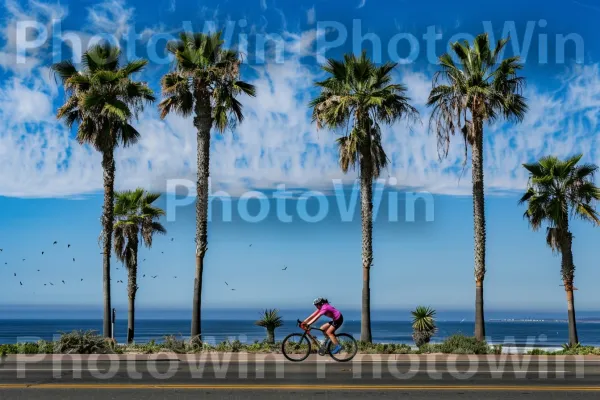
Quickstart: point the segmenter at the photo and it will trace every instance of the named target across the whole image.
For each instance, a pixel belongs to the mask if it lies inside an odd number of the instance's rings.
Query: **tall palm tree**
[[[166,213],[162,209],[152,204],[160,197],[160,193],[149,193],[140,188],[133,191],[117,192],[114,207],[115,222],[114,227],[114,249],[117,257],[125,266],[128,272],[128,283],[127,287],[129,303],[128,312],[128,325],[127,342],[131,343],[134,338],[135,322],[135,298],[138,288],[137,279],[138,254],[140,239],[148,249],[152,245],[154,233],[165,234],[167,230],[157,220]]]
[[[325,80],[315,83],[322,93],[309,104],[313,109],[312,117],[319,129],[323,127],[345,130],[344,135],[337,140],[339,151],[339,163],[344,174],[351,168],[358,168],[361,186],[362,248],[362,261],[363,281],[361,327],[361,341],[372,342],[370,315],[370,269],[373,261],[372,240],[372,188],[373,180],[379,177],[382,169],[386,167],[388,160],[383,148],[380,124],[391,124],[405,117],[414,118],[419,114],[409,103],[409,98],[405,96],[406,89],[405,85],[392,83],[391,73],[397,64],[387,63],[378,67],[364,53],[359,57],[347,54],[342,61],[329,59],[323,69],[329,76]]]
[[[234,127],[235,123],[243,121],[242,105],[237,98],[241,93],[255,97],[255,86],[239,80],[240,55],[236,51],[224,49],[220,32],[211,35],[186,33],[182,33],[179,40],[169,42],[166,49],[175,56],[175,71],[166,74],[161,80],[162,92],[165,98],[160,104],[161,118],[165,118],[169,113],[174,112],[183,116],[194,114],[193,123],[197,130],[197,190],[196,213],[196,264],[191,331],[192,340],[199,339],[201,334],[201,296],[204,259],[207,247],[208,194],[211,129],[215,128],[222,133],[229,127]]]
[[[500,61],[499,56],[509,39],[499,40],[492,51],[487,33],[475,37],[472,45],[466,41],[453,43],[451,47],[461,64],[455,64],[450,54],[444,54],[439,59],[441,70],[436,73],[428,102],[433,108],[430,120],[430,129],[437,133],[440,156],[447,156],[449,147],[450,137],[460,130],[465,144],[465,163],[469,145],[472,152],[472,176],[474,220],[474,270],[476,289],[475,337],[479,340],[484,340],[485,334],[483,284],[486,270],[485,261],[486,234],[485,227],[483,162],[484,124],[494,122],[501,116],[512,121],[522,121],[527,109],[526,100],[521,94],[525,79],[516,75],[522,67],[518,56],[507,58]]]
[[[120,61],[121,50],[107,43],[94,46],[82,55],[82,68],[79,70],[68,60],[54,64],[51,69],[62,81],[66,96],[66,102],[57,110],[57,118],[62,119],[68,127],[77,126],[77,139],[80,144],[90,145],[102,154],[104,197],[101,238],[103,243],[103,284],[104,306],[103,333],[105,337],[111,337],[111,308],[110,275],[111,240],[113,228],[113,212],[115,169],[114,152],[117,145],[128,146],[137,142],[140,134],[131,124],[146,103],[155,101],[152,90],[143,82],[134,81],[132,75],[142,71],[147,64],[147,60],[136,60],[123,65]]]
[[[582,156],[576,155],[563,161],[553,156],[545,157],[535,163],[522,165],[529,171],[530,176],[527,191],[520,200],[519,204],[527,202],[528,206],[524,216],[528,221],[533,230],[537,231],[544,222],[548,224],[546,239],[548,246],[562,255],[561,268],[561,273],[568,304],[569,336],[569,343],[574,346],[579,342],[577,333],[573,290],[575,266],[573,261],[572,246],[573,236],[569,229],[569,214],[591,222],[597,225],[600,224],[599,216],[594,207],[596,201],[600,200],[600,189],[595,186],[593,177],[598,167],[592,164],[577,165]]]

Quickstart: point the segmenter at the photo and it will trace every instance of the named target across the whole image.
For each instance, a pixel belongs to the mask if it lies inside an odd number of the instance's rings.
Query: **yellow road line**
[[[529,392],[556,391],[579,391],[600,392],[600,386],[503,386],[486,386],[482,385],[466,386],[450,385],[446,386],[438,385],[427,386],[401,385],[224,385],[160,384],[30,384],[0,384],[0,389],[114,389],[124,390],[137,389],[185,389],[208,390],[344,390],[349,391],[364,390],[413,390],[436,391],[525,391]]]

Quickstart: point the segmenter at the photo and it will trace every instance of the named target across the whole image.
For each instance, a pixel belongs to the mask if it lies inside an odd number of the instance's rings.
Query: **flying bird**
[[[49,285],[54,286],[52,282],[49,283],[51,284]]]
[[[4,249],[0,249],[0,252],[4,251],[2,250]]]
[[[65,284],[65,282],[66,281],[62,280],[62,283]]]
[[[164,254],[164,251],[161,251],[161,254]]]
[[[171,241],[174,241],[174,238],[171,238]]]
[[[16,273],[14,273],[15,278],[16,277]]]
[[[75,262],[75,258],[73,258],[73,262]]]
[[[178,276],[174,276],[175,280],[177,277]]]
[[[53,245],[56,245],[57,243],[57,241],[55,241],[54,240]]]
[[[27,259],[23,258],[22,261],[25,261]]]
[[[43,256],[44,252],[44,251],[42,251],[41,253]]]
[[[83,278],[81,278],[81,281],[83,281]]]
[[[228,287],[228,284],[225,280],[225,283]]]
[[[39,268],[37,271],[38,272],[40,272]]]
[[[284,271],[287,270],[288,267],[286,265],[285,268],[281,269]]]
[[[68,244],[68,248],[70,248],[70,246],[72,245]]]
[[[232,288],[231,290],[234,291],[236,290]]]
[[[145,274],[142,276],[145,277]]]
[[[152,278],[156,278],[158,276],[152,276]]]
[[[44,284],[44,286],[47,286],[47,284]]]
[[[143,259],[143,261],[146,261],[146,259]]]
[[[249,247],[252,247],[252,244],[250,244]]]
[[[20,280],[20,285],[23,286],[22,282]]]

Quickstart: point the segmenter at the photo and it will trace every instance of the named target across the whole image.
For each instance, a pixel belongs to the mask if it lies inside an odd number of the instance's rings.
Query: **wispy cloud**
[[[368,0],[361,0],[360,4],[356,7],[359,9],[362,8],[366,5],[366,1]]]
[[[90,30],[107,34],[112,34],[119,39],[126,35],[129,30],[134,13],[134,9],[127,6],[125,0],[106,0],[88,8],[88,19],[91,25]]]
[[[311,25],[315,23],[316,21],[316,11],[314,6],[307,10],[307,24]]]
[[[572,0],[572,2],[580,6],[590,9],[600,12],[600,7],[595,5],[582,2],[583,1]]]
[[[17,62],[17,33],[16,29],[18,21],[34,21],[37,23],[42,24],[47,31],[51,31],[53,20],[60,20],[67,15],[67,9],[62,6],[43,3],[35,0],[31,0],[19,2],[12,0],[6,0],[4,6],[5,10],[3,18],[0,22],[0,34],[3,40],[4,44],[0,49],[0,66],[2,69],[22,76],[30,74],[33,69],[37,67],[43,62],[42,58],[49,52],[49,44],[47,41],[44,45],[28,50],[25,55],[26,57],[25,62]],[[37,36],[34,36],[29,38],[34,41]]]

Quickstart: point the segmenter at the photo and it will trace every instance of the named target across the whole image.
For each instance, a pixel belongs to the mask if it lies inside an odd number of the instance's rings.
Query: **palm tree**
[[[261,318],[255,322],[255,325],[266,328],[267,332],[267,343],[271,344],[275,344],[275,329],[283,326],[282,318],[278,314],[278,309],[266,309],[263,313]]]
[[[174,112],[183,116],[188,116],[194,113],[193,123],[197,130],[197,187],[196,216],[196,264],[191,331],[192,340],[200,339],[201,331],[201,296],[204,259],[207,247],[208,194],[211,129],[215,128],[222,133],[229,127],[234,127],[235,123],[243,121],[242,104],[237,100],[237,96],[243,93],[255,97],[255,86],[239,80],[240,55],[236,51],[224,49],[220,32],[211,35],[186,33],[182,33],[179,40],[169,42],[166,49],[175,56],[175,71],[166,74],[161,81],[163,95],[167,97],[160,103],[161,118],[165,118],[169,113]]]
[[[418,306],[415,310],[411,312],[413,319],[412,323],[413,333],[413,339],[416,345],[419,347],[429,342],[431,338],[435,333],[437,329],[435,325],[435,320],[434,318],[436,313],[434,309],[422,306]]]
[[[154,233],[165,234],[166,230],[157,220],[165,214],[163,210],[152,204],[160,197],[160,193],[148,193],[139,188],[134,191],[116,192],[114,211],[115,222],[114,227],[114,249],[117,257],[125,266],[128,272],[128,296],[129,302],[127,343],[131,343],[134,339],[135,319],[135,297],[138,289],[137,280],[138,253],[140,238],[147,248],[152,246],[153,237]]]
[[[462,43],[455,42],[450,46],[462,65],[457,65],[449,54],[442,55],[439,59],[441,70],[436,73],[427,106],[433,106],[429,128],[437,133],[439,156],[448,156],[450,137],[460,130],[465,144],[465,163],[469,145],[472,152],[472,176],[474,220],[474,270],[476,289],[475,337],[481,341],[485,337],[483,284],[486,270],[485,261],[486,234],[485,228],[483,162],[484,124],[494,122],[500,115],[509,120],[522,121],[527,109],[525,99],[521,94],[525,79],[516,75],[522,67],[518,56],[512,57],[499,61],[499,56],[509,39],[499,40],[494,49],[490,48],[488,34],[481,34],[475,38],[472,46],[466,41]]]
[[[391,73],[397,64],[387,63],[378,67],[363,52],[361,56],[345,55],[343,61],[329,59],[323,70],[329,75],[327,79],[315,83],[322,93],[309,104],[313,109],[312,117],[319,129],[324,126],[330,129],[345,129],[344,135],[337,140],[339,151],[339,162],[344,174],[351,168],[358,168],[361,185],[362,250],[363,289],[362,296],[361,341],[372,342],[370,315],[370,269],[373,261],[372,240],[372,188],[373,180],[379,177],[382,169],[386,167],[388,160],[382,145],[382,138],[380,124],[391,124],[405,117],[414,118],[419,114],[409,103],[409,98],[405,96],[406,89],[405,85],[392,83]]]
[[[544,222],[548,224],[546,239],[548,246],[562,255],[561,268],[561,273],[568,304],[569,334],[569,344],[573,346],[579,343],[577,334],[573,290],[575,266],[573,261],[572,246],[573,236],[569,229],[569,214],[591,222],[595,224],[600,224],[599,216],[594,207],[594,202],[600,200],[600,189],[594,185],[593,177],[598,167],[592,164],[577,165],[582,156],[576,155],[563,161],[553,156],[545,157],[533,164],[524,164],[530,175],[527,191],[518,204],[528,202],[528,207],[524,215],[534,231],[538,230]]]
[[[110,275],[111,240],[113,228],[113,212],[115,169],[114,151],[118,145],[128,146],[137,142],[140,134],[130,123],[143,109],[144,104],[155,101],[153,93],[146,83],[133,81],[132,75],[143,70],[147,64],[147,60],[137,60],[121,65],[120,60],[121,50],[106,43],[94,46],[82,55],[82,68],[79,70],[68,60],[54,64],[51,68],[61,80],[67,97],[64,105],[58,109],[57,118],[64,120],[68,127],[77,126],[77,139],[80,144],[90,145],[102,154],[104,197],[101,238],[103,243],[103,284],[104,306],[103,333],[105,337],[111,337],[111,308]]]

